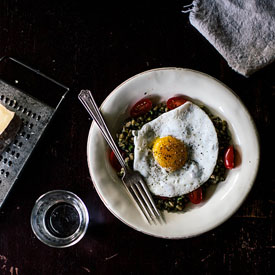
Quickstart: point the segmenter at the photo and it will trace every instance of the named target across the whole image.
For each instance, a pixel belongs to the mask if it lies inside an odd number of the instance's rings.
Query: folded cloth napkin
[[[269,64],[275,60],[275,0],[193,0],[193,9],[192,7],[189,17],[191,23],[219,52],[233,69],[244,76],[248,76],[263,67]]]

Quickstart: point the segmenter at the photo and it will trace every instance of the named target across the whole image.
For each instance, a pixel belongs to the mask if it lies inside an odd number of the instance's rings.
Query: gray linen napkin
[[[193,7],[190,11],[189,19],[192,25],[215,47],[233,69],[244,76],[248,76],[263,67],[269,64],[275,60],[275,0],[193,0]]]

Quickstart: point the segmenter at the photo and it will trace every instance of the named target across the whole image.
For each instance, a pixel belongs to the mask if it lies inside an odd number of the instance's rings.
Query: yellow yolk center
[[[183,142],[171,136],[165,136],[167,137],[157,138],[155,141],[153,147],[153,154],[155,159],[158,163],[158,164],[164,168],[165,168],[170,171],[175,171],[181,168],[185,163],[187,159],[187,151],[185,146]]]

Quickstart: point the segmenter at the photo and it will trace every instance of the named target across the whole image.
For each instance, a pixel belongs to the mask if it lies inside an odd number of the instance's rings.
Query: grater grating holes
[[[2,94],[0,97],[0,101],[1,101],[7,105],[15,109],[16,110],[21,112],[27,116],[32,118],[36,118],[37,117],[37,121],[41,119],[41,116],[39,115],[37,116],[37,114],[32,112],[32,111],[21,105],[18,105],[18,102],[15,100],[9,98]]]
[[[6,179],[8,177],[10,173],[7,171],[4,170],[6,169],[1,169],[0,171],[0,175],[3,175]]]
[[[0,95],[0,100],[4,105],[8,106],[16,112],[20,117],[22,122],[22,126],[18,134],[16,139],[6,149],[4,158],[3,155],[0,155],[0,165],[2,162],[7,169],[3,168],[0,171],[0,176],[8,177],[10,173],[9,173],[8,169],[11,168],[13,164],[13,158],[15,161],[19,159],[20,153],[16,151],[21,150],[24,144],[24,141],[28,141],[34,133],[32,130],[34,126],[34,123],[29,121],[30,120],[39,121],[42,117],[31,110],[19,104],[15,99],[11,99],[3,94]],[[1,177],[0,179],[0,185],[2,182]]]

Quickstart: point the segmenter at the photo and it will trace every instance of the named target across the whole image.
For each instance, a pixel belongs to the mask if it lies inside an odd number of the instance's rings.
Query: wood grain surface
[[[274,187],[275,183],[274,170],[274,148],[275,70],[274,63],[246,78],[231,70],[223,58],[189,22],[188,15],[181,12],[183,6],[192,1],[138,2],[121,2],[60,0],[56,1],[2,0],[0,4],[0,56],[12,56],[33,67],[69,87],[70,91],[42,139],[29,160],[7,200],[0,211],[0,274],[20,275],[25,274],[92,274],[274,274]],[[150,237],[128,227],[117,219],[107,210],[94,189],[88,170],[86,158],[86,142],[91,121],[86,112],[77,99],[78,92],[85,87],[95,92],[95,99],[99,105],[111,91],[122,82],[133,75],[146,70],[166,66],[175,66],[194,69],[208,74],[225,83],[239,96],[251,114],[258,129],[261,145],[261,160],[259,172],[253,188],[239,210],[228,220],[218,227],[198,237],[180,240],[168,240]],[[64,189],[72,191],[80,197],[87,206],[90,214],[90,223],[86,236],[77,244],[67,249],[55,249],[46,246],[35,237],[30,226],[30,214],[35,201],[41,194],[54,189]]]

